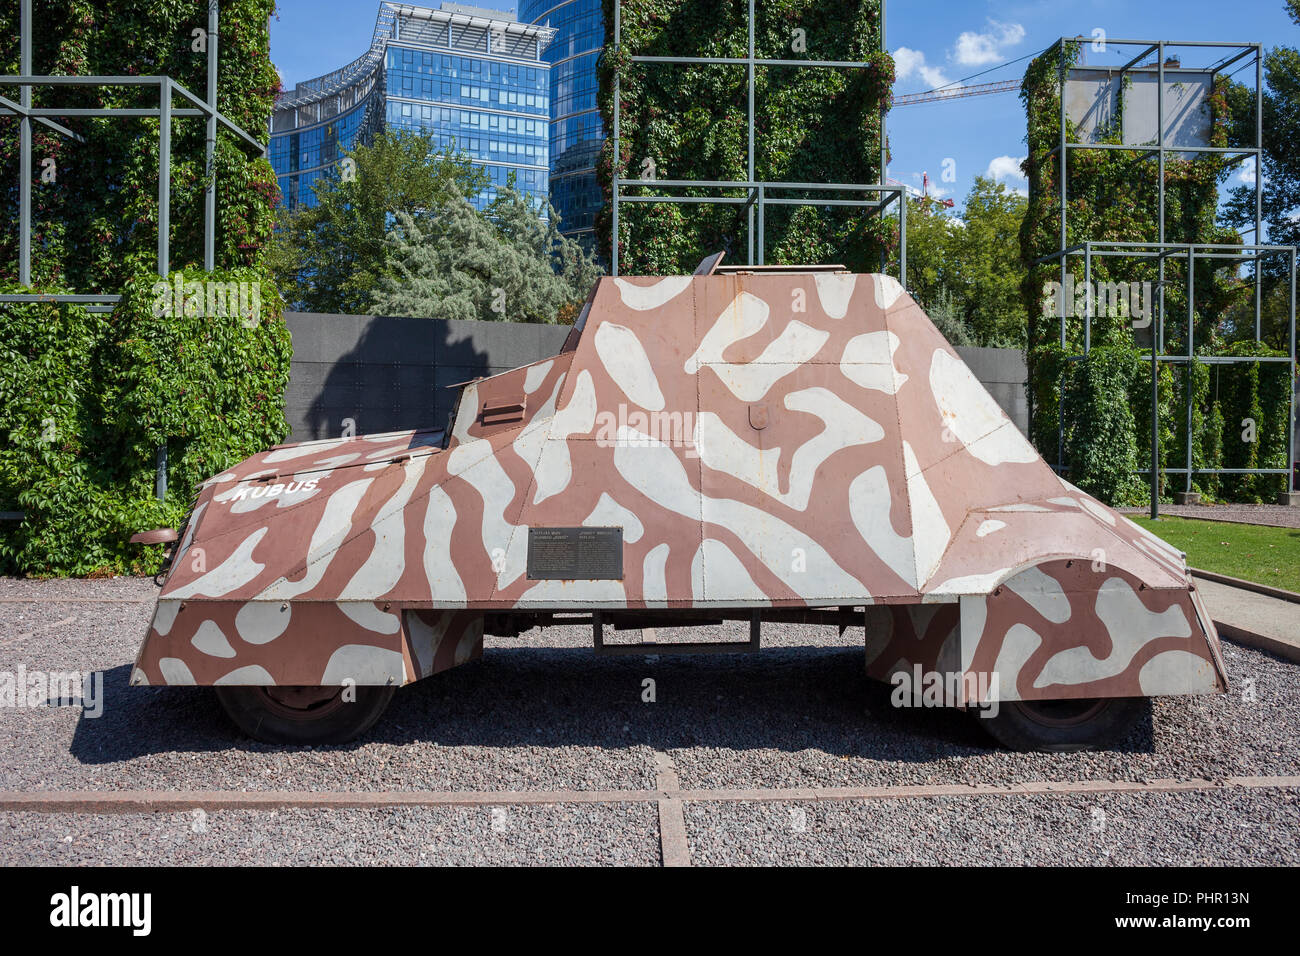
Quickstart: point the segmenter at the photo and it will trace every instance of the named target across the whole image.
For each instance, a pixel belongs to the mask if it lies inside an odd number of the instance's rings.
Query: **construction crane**
[[[1013,79],[981,84],[958,86],[951,85],[926,92],[894,96],[891,104],[895,107],[942,100],[954,99],[1012,91],[1020,88],[1021,80]],[[893,179],[887,179],[888,183],[902,187],[910,197],[921,200],[923,207],[927,207],[932,203],[947,208],[953,208],[955,202],[951,199],[940,199],[929,195],[928,173],[923,172],[922,188],[920,189]]]
[[[896,107],[928,102],[1007,92],[1019,89],[1022,81],[1018,79],[963,86],[949,86],[921,93],[898,95],[893,97],[892,106]]]
[[[922,188],[920,189],[897,180],[891,178],[887,179],[887,183],[902,187],[908,195],[912,198],[921,200],[923,207],[927,207],[932,203],[947,208],[953,208],[955,202],[951,199],[940,199],[929,195],[928,190],[929,186],[928,173],[923,171],[922,178]]]

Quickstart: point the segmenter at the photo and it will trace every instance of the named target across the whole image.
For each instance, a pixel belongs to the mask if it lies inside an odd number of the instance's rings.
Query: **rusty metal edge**
[[[1087,793],[1127,793],[1205,791],[1236,789],[1300,789],[1300,775],[1261,775],[1206,779],[1169,778],[1144,781],[1035,781],[1016,784],[979,786],[958,784],[812,788],[603,790],[531,791],[248,791],[88,791],[0,792],[0,811],[55,813],[127,813],[180,812],[196,809],[219,810],[266,810],[292,808],[337,809],[366,809],[396,807],[476,806],[610,803],[711,802],[807,802],[950,797],[1027,796]]]

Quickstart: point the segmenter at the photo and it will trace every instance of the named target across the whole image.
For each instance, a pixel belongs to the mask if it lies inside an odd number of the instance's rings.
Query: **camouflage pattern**
[[[415,431],[278,446],[206,481],[180,544],[132,678],[135,683],[405,683],[480,654],[484,611],[867,606],[869,671],[880,677],[914,661],[929,668],[998,669],[1007,699],[1212,692],[1227,686],[1216,634],[1191,585],[1183,555],[1054,474],[898,283],[887,276],[838,272],[600,279],[559,356],[463,386],[448,432]],[[529,527],[621,527],[624,577],[617,580],[531,580],[526,573]]]

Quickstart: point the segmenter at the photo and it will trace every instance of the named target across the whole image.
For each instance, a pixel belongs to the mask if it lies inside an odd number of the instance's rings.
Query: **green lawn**
[[[1165,516],[1154,522],[1148,518],[1129,516],[1136,522],[1187,553],[1190,566],[1300,593],[1300,530]]]

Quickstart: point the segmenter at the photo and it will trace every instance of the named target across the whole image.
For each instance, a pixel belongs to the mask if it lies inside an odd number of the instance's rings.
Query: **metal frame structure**
[[[0,96],[0,117],[17,116],[20,124],[19,175],[19,284],[31,287],[32,125],[34,121],[81,143],[82,137],[54,120],[76,117],[155,117],[159,118],[158,229],[157,273],[164,278],[170,270],[171,119],[203,117],[206,121],[204,214],[203,218],[204,270],[215,269],[216,179],[214,159],[218,125],[233,133],[256,157],[264,157],[268,148],[221,113],[217,106],[219,0],[208,0],[206,99],[202,99],[168,76],[79,76],[34,74],[32,58],[33,17],[31,0],[21,0],[20,27],[20,76],[0,75],[0,88],[19,87],[19,102]],[[159,106],[146,108],[35,108],[32,104],[32,88],[37,87],[99,87],[156,86]],[[48,294],[0,294],[0,303],[59,302],[78,304],[92,312],[111,312],[122,297],[118,293]],[[166,496],[167,449],[164,443],[157,448],[155,495],[161,502]],[[178,96],[192,105],[176,107],[173,100]]]
[[[1165,167],[1167,153],[1219,154],[1238,163],[1251,158],[1255,159],[1255,223],[1248,230],[1258,242],[1262,232],[1262,126],[1263,44],[1219,41],[1161,41],[1106,39],[1107,45],[1140,47],[1142,51],[1114,71],[1121,79],[1155,53],[1157,139],[1154,144],[1135,145],[1069,142],[1064,89],[1072,69],[1065,66],[1066,44],[1085,39],[1061,37],[1055,45],[1061,61],[1058,71],[1059,143],[1047,156],[1055,155],[1059,164],[1057,207],[1060,218],[1060,248],[1034,260],[1034,264],[1056,260],[1060,266],[1060,282],[1064,285],[1070,257],[1083,255],[1086,296],[1083,355],[1067,356],[1066,362],[1082,360],[1091,349],[1091,322],[1095,298],[1091,284],[1093,257],[1157,258],[1156,312],[1152,326],[1151,462],[1138,473],[1150,474],[1150,517],[1159,518],[1160,473],[1185,476],[1185,490],[1190,491],[1192,474],[1290,474],[1294,458],[1295,398],[1289,389],[1288,467],[1284,469],[1192,468],[1193,411],[1189,387],[1185,435],[1187,458],[1184,468],[1159,468],[1159,426],[1158,403],[1160,363],[1228,365],[1255,362],[1287,362],[1294,382],[1296,363],[1296,248],[1291,246],[1260,244],[1243,245],[1171,242],[1167,240],[1165,220],[1166,196]],[[1288,323],[1289,355],[1276,357],[1198,356],[1194,353],[1194,281],[1196,259],[1225,259],[1254,262],[1254,341],[1261,341],[1261,289],[1260,260],[1271,255],[1287,256],[1291,273]],[[1095,149],[1144,151],[1137,161],[1157,160],[1158,241],[1152,242],[1101,242],[1087,240],[1070,245],[1068,237],[1068,152]],[[1254,146],[1228,147],[1177,145],[1165,143],[1165,78],[1167,74],[1216,75],[1238,61],[1254,57],[1256,126]],[[1187,338],[1185,354],[1164,354],[1165,264],[1170,259],[1181,259],[1187,263]],[[1204,48],[1225,50],[1223,59],[1206,68],[1167,66],[1166,49]],[[1058,385],[1062,397],[1056,471],[1064,470],[1063,378]],[[1060,311],[1060,343],[1066,349],[1068,308]]]
[[[33,121],[80,142],[82,138],[54,120],[75,117],[136,117],[159,118],[158,237],[157,272],[164,277],[170,270],[170,209],[171,123],[172,118],[204,118],[206,122],[205,151],[206,184],[204,198],[204,269],[215,269],[216,179],[214,157],[218,125],[235,135],[256,157],[266,156],[266,147],[219,111],[217,104],[219,0],[209,0],[207,30],[207,68],[206,99],[202,99],[168,76],[92,76],[34,75],[32,60],[32,0],[21,0],[20,75],[0,75],[0,87],[19,87],[18,103],[0,95],[0,117],[17,116],[20,126],[19,173],[19,284],[31,287],[32,127]],[[158,106],[145,108],[34,108],[31,101],[33,87],[111,87],[149,86],[158,88]],[[109,312],[121,298],[118,294],[94,293],[86,294],[0,294],[0,302],[67,302],[85,306],[91,312]],[[178,107],[173,104],[177,96],[191,105]]]
[[[755,0],[748,0],[747,21],[747,54],[743,57],[680,57],[632,55],[629,59],[631,63],[652,63],[676,65],[726,65],[747,67],[747,178],[743,181],[691,180],[648,180],[620,178],[618,168],[621,104],[619,76],[615,73],[612,140],[614,163],[612,174],[611,276],[619,275],[619,206],[625,202],[698,204],[702,202],[745,205],[747,216],[747,264],[764,265],[765,209],[770,205],[819,206],[846,206],[872,209],[879,214],[894,201],[899,205],[899,266],[901,283],[906,287],[906,196],[903,188],[880,183],[868,184],[761,182],[755,180],[755,68],[760,67],[784,67],[826,69],[868,69],[867,63],[848,61],[770,59],[755,57]],[[874,199],[815,199],[767,196],[768,191],[787,192],[818,190],[874,194]],[[622,189],[639,187],[714,190],[718,195],[623,196]],[[880,120],[880,175],[883,180],[886,171],[887,141],[884,110]],[[613,46],[621,48],[621,0],[615,0]],[[880,0],[880,51],[885,51],[886,0]],[[740,191],[743,195],[721,195]]]

